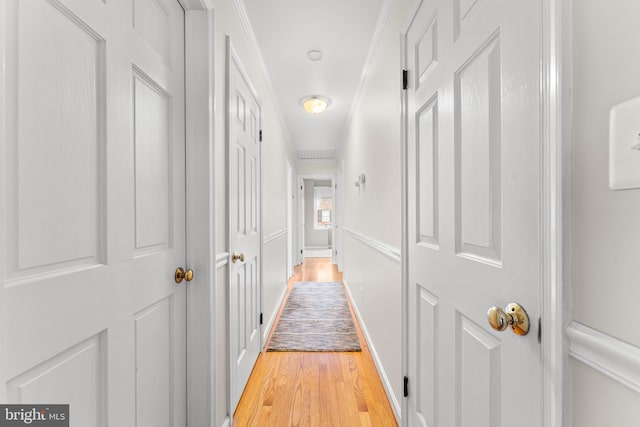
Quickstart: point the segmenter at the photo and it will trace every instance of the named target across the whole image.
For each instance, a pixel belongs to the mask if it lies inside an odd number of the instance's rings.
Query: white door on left
[[[3,0],[0,4],[0,88],[0,364],[0,402],[34,404],[70,404],[70,426],[160,427],[186,426],[185,282],[176,285],[173,275],[177,266],[185,267],[184,12],[176,0]]]

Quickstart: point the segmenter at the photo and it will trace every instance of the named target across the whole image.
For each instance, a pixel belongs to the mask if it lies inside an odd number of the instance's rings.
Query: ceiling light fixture
[[[314,114],[318,114],[322,112],[327,108],[330,103],[329,99],[325,97],[317,95],[309,96],[302,99],[301,103],[304,109],[308,112]]]
[[[307,58],[311,61],[316,62],[321,60],[323,56],[323,55],[322,51],[318,50],[311,50],[307,52]]]

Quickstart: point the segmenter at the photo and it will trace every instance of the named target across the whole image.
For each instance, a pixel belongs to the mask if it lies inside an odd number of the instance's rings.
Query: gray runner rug
[[[268,351],[361,351],[358,337],[342,284],[337,282],[297,282],[293,286],[281,316],[269,344]]]

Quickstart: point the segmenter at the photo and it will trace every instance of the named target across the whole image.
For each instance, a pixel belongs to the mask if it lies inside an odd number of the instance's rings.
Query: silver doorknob
[[[530,324],[528,315],[527,314],[523,307],[516,303],[509,303],[504,311],[498,307],[492,307],[488,310],[487,315],[488,321],[492,328],[498,331],[504,331],[510,326],[515,334],[523,336],[528,333]]]

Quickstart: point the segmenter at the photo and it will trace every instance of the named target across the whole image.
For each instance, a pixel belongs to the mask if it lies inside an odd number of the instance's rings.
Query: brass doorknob
[[[242,253],[239,254],[235,252],[233,252],[231,258],[233,263],[236,263],[239,259],[239,261],[244,262],[245,260],[245,255]]]
[[[487,313],[488,321],[492,328],[498,331],[504,331],[510,326],[515,334],[523,336],[528,333],[530,324],[528,315],[527,314],[523,307],[516,303],[509,303],[504,311],[498,307],[493,307],[489,309]]]
[[[184,280],[183,279],[187,281],[188,282],[192,280],[194,276],[194,274],[192,270],[187,268],[186,272],[182,267],[178,267],[175,272],[175,281],[176,283],[180,283]]]

